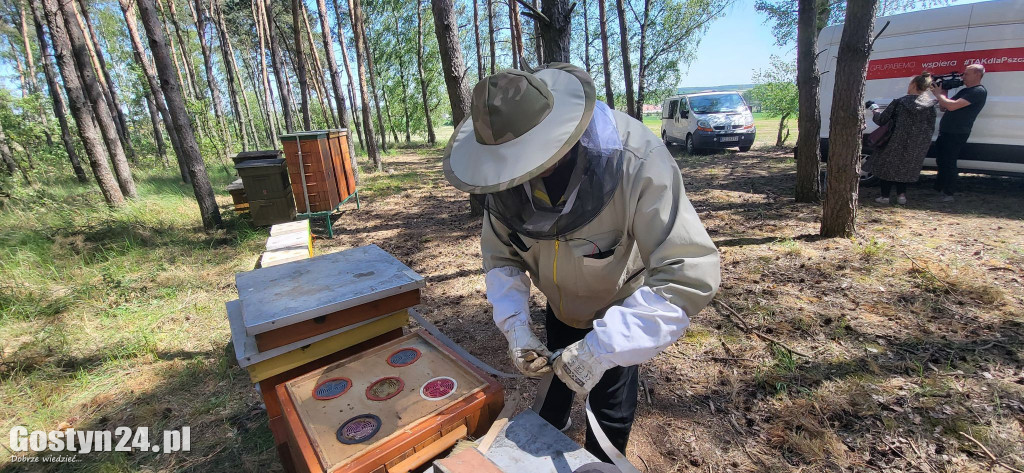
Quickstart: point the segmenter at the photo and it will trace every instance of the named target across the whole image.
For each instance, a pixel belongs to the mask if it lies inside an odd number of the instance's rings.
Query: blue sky
[[[775,45],[775,39],[772,35],[770,25],[765,24],[765,16],[754,9],[754,0],[737,0],[734,5],[727,9],[725,17],[718,20],[711,25],[702,40],[694,62],[682,72],[680,87],[710,87],[719,85],[742,84],[750,83],[754,70],[767,68],[770,62],[770,56],[774,54],[788,60],[795,59],[795,45],[781,47]],[[951,0],[955,4],[976,3],[981,0]]]

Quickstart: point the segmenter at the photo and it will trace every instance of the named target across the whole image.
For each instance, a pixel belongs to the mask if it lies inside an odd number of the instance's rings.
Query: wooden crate
[[[425,332],[416,332],[399,339],[275,386],[281,402],[291,453],[300,471],[360,473],[403,473],[422,465],[466,435],[483,435],[503,406],[502,386]],[[338,430],[346,421],[364,414],[377,416],[379,427],[362,443],[346,444],[338,440]],[[405,384],[394,396],[379,400],[371,400],[373,382],[387,376],[398,376]],[[314,392],[322,382],[339,377],[347,378],[350,388],[342,394],[325,400],[315,398]],[[447,396],[430,400],[422,389],[425,384],[441,376],[455,380],[454,387]],[[416,349],[420,354],[411,364],[395,365],[388,362],[397,351]]]
[[[339,197],[343,200],[355,192],[356,189],[351,157],[349,152],[348,133],[345,129],[328,131],[328,142],[332,157],[335,169],[335,174],[339,191]]]

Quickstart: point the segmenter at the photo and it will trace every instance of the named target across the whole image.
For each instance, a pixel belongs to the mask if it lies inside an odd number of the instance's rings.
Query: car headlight
[[[698,127],[705,128],[712,128],[712,126],[708,119],[702,119],[697,121],[697,125]]]

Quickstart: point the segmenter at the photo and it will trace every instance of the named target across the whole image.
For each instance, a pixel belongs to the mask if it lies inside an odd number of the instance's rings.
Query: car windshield
[[[719,94],[715,95],[708,95],[689,97],[691,111],[692,110],[697,113],[716,113],[737,111],[741,109],[745,106],[740,95],[736,94]]]

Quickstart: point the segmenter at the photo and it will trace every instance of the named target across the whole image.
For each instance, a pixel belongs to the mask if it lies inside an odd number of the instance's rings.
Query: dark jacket
[[[937,117],[936,100],[929,94],[923,93],[919,95],[908,95],[895,99],[881,112],[874,112],[873,121],[880,126],[891,122],[893,129],[891,137],[886,145],[872,154],[869,160],[870,171],[879,178],[888,181],[908,183],[917,182],[926,155],[931,143]]]

